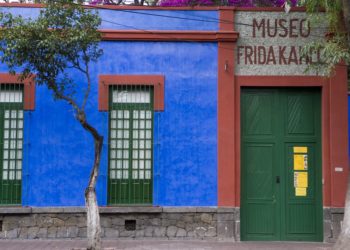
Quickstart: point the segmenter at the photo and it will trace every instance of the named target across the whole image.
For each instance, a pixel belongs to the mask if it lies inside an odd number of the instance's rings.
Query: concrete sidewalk
[[[103,246],[109,250],[117,250],[121,249],[132,250],[232,250],[230,249],[239,250],[251,250],[255,249],[270,250],[327,250],[331,249],[331,244],[322,243],[278,242],[239,242],[241,243],[230,242],[197,240],[157,240],[153,239],[145,240],[126,240],[103,240]],[[0,250],[72,250],[70,249],[81,250],[86,246],[86,240],[0,240]]]

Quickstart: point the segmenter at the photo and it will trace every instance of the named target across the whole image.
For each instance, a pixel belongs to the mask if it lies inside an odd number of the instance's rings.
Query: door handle
[[[276,183],[278,183],[279,185],[280,181],[280,176],[276,176]]]

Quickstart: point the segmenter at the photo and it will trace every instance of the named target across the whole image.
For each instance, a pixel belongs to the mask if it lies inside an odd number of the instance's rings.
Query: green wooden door
[[[21,190],[22,170],[23,148],[23,124],[24,120],[23,103],[23,86],[12,85],[1,85],[0,88],[0,206],[17,205],[21,205]]]
[[[243,88],[241,98],[241,212],[241,240],[286,240],[309,241],[322,241],[323,228],[322,207],[321,129],[320,90],[312,88]]]
[[[153,109],[153,88],[149,86],[117,86],[111,87],[110,95],[109,130],[109,160],[108,205],[139,205],[152,204],[153,176],[153,122],[154,118]]]

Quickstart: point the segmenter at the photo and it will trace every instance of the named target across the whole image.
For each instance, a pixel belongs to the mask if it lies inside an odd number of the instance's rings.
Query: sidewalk
[[[322,243],[280,242],[243,242],[237,243],[233,242],[190,240],[156,240],[152,239],[148,240],[126,240],[103,240],[103,246],[108,250],[117,250],[121,249],[130,250],[232,250],[230,249],[239,250],[252,250],[254,249],[269,250],[327,250],[331,249],[331,244]],[[86,245],[86,240],[0,240],[0,250],[69,250],[73,249],[76,250],[82,250]]]

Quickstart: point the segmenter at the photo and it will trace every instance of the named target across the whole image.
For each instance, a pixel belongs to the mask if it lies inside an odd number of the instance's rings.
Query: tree
[[[97,30],[101,22],[96,12],[76,4],[71,0],[62,0],[60,1],[49,1],[36,19],[25,19],[19,16],[15,17],[9,13],[0,13],[0,23],[2,27],[0,34],[0,43],[1,61],[8,65],[10,73],[21,72],[19,77],[23,80],[35,73],[36,84],[45,86],[51,90],[55,99],[64,101],[70,105],[74,111],[76,119],[85,130],[93,137],[95,150],[93,166],[85,193],[85,200],[87,212],[87,227],[88,249],[101,249],[101,234],[100,219],[96,197],[95,188],[99,169],[103,138],[96,129],[88,122],[85,108],[89,98],[91,89],[91,82],[89,64],[97,60],[103,51],[99,48],[100,34]],[[84,76],[86,82],[85,86],[78,86],[76,78],[69,74],[69,70],[78,72]]]
[[[321,55],[322,63],[312,65],[317,71],[329,76],[333,73],[334,67],[341,62],[346,64],[350,64],[350,41],[349,37],[350,33],[350,3],[346,0],[309,0],[305,1],[307,10],[310,16],[309,18],[312,25],[317,26],[324,17],[321,10],[325,10],[325,13],[328,27],[328,31],[326,34],[326,39],[319,40],[306,46],[304,49],[304,54],[312,53],[313,50],[321,50]]]

